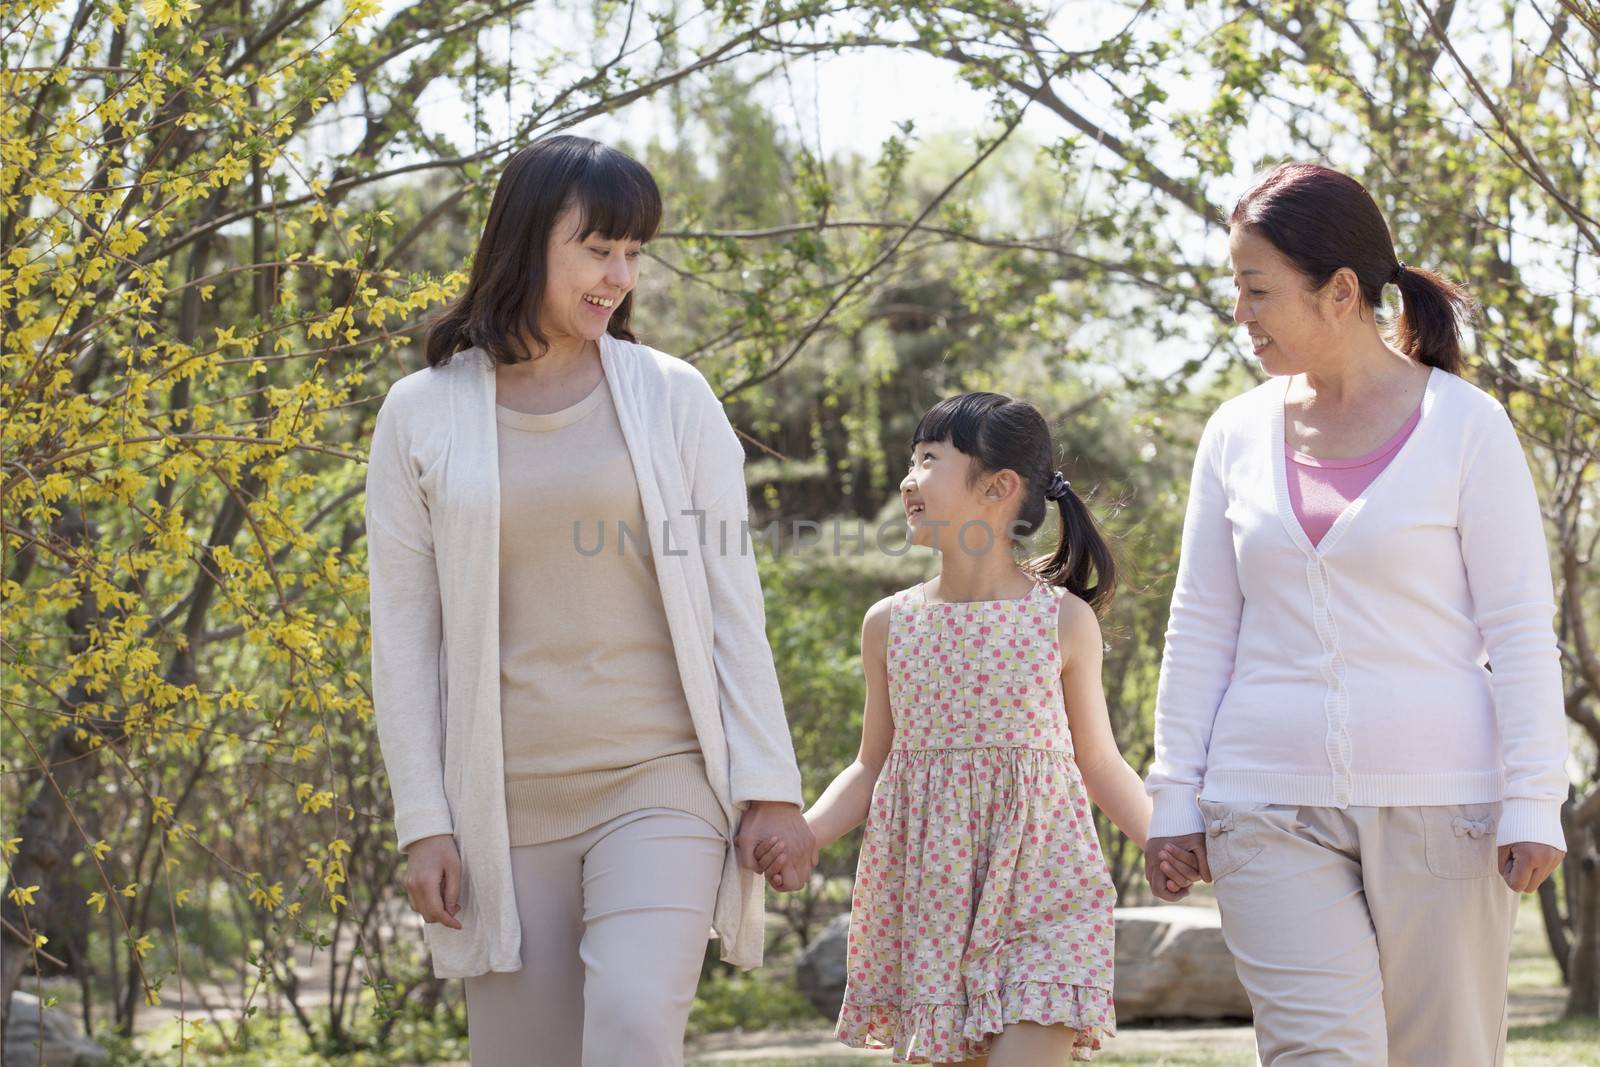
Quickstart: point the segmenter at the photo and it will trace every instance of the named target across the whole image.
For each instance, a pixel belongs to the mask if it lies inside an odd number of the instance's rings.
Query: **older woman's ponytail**
[[[1243,228],[1267,240],[1305,276],[1313,289],[1321,289],[1339,270],[1347,268],[1356,275],[1364,302],[1370,308],[1381,307],[1383,286],[1394,282],[1400,288],[1401,313],[1386,326],[1387,339],[1410,358],[1454,374],[1460,372],[1462,335],[1474,307],[1468,292],[1433,271],[1406,266],[1397,258],[1389,229],[1380,209],[1363,185],[1353,177],[1313,162],[1286,162],[1275,167],[1242,196],[1230,216],[1230,225]]]
[[[1466,290],[1429,270],[1409,266],[1399,263],[1393,277],[1401,295],[1401,311],[1389,328],[1389,340],[1395,347],[1417,362],[1456,374],[1460,370],[1463,327],[1473,313],[1474,303]]]

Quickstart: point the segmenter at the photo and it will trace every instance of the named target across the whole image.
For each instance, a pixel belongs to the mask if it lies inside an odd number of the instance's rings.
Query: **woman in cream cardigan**
[[[801,787],[764,627],[763,599],[748,541],[743,449],[707,381],[689,364],[636,343],[628,324],[642,245],[657,230],[662,203],[651,175],[629,156],[582,137],[546,138],[513,156],[499,180],[465,291],[429,328],[426,368],[391,388],[374,427],[367,484],[374,702],[411,906],[422,916],[436,975],[465,978],[473,1065],[550,1065],[677,1064],[709,930],[720,936],[722,959],[749,968],[762,960],[763,886],[751,856],[756,840],[786,839],[794,878],[804,877],[815,848],[800,813]]]
[[[1238,294],[1235,314],[1270,380],[1216,411],[1199,442],[1158,690],[1148,866],[1161,897],[1163,853],[1191,851],[1215,883],[1225,937],[1251,1001],[1262,1064],[1487,1067],[1503,1056],[1509,942],[1518,894],[1534,891],[1562,859],[1566,739],[1550,571],[1538,502],[1525,457],[1503,405],[1456,375],[1466,294],[1434,273],[1399,262],[1381,212],[1358,181],[1325,167],[1298,162],[1277,167],[1243,197],[1231,216],[1230,251]],[[1376,310],[1393,282],[1402,306],[1392,331],[1380,331]]]

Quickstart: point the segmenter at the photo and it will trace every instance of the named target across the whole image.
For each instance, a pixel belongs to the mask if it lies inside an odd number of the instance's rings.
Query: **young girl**
[[[938,577],[879,601],[865,614],[861,642],[867,689],[860,754],[805,815],[820,849],[868,819],[853,892],[846,994],[835,1034],[847,1046],[893,1048],[893,1062],[1042,1065],[1087,1058],[1113,1030],[1113,887],[1098,844],[1085,792],[1142,848],[1152,807],[1139,778],[1117,750],[1100,682],[1102,640],[1097,617],[1113,597],[1114,563],[1090,513],[1052,462],[1053,448],[1046,420],[1032,404],[989,392],[947,398],[921,418],[901,492],[912,541],[941,553]],[[1041,528],[1049,501],[1058,502],[1063,535],[1053,555],[1019,565],[1012,546]],[[757,859],[775,889],[799,888],[786,848],[771,840],[758,846]],[[1193,855],[1165,853],[1161,862],[1174,892],[1199,878]]]

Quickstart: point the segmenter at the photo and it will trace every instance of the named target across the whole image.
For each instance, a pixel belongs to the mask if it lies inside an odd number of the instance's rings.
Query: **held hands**
[[[1533,842],[1523,842],[1498,847],[1498,870],[1510,889],[1518,893],[1533,893],[1563,861],[1565,852],[1552,846]]]
[[[461,863],[452,835],[440,834],[417,840],[406,848],[407,862],[405,884],[409,906],[427,922],[437,922],[453,929],[461,929],[462,925],[454,916],[460,911]]]
[[[793,892],[803,887],[818,859],[818,847],[810,826],[796,805],[777,802],[752,802],[743,816],[735,841],[738,848],[741,867],[761,873],[776,890]]]
[[[781,838],[774,837],[763,840],[756,845],[754,855],[758,871],[763,874],[773,889],[782,892],[793,892],[803,887],[819,859],[818,850],[814,847],[803,865],[791,862],[787,844]]]
[[[1212,878],[1207,859],[1205,833],[1193,833],[1175,837],[1150,838],[1145,846],[1146,874],[1152,890],[1159,899],[1170,902],[1180,901],[1188,895],[1190,887],[1198,881],[1210,882]]]

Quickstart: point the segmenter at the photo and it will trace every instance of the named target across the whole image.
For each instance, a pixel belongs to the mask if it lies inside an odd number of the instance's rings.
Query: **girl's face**
[[[908,471],[899,486],[912,544],[944,551],[959,545],[977,555],[989,545],[1008,545],[1005,511],[1009,504],[1014,512],[1018,478],[1009,472],[979,479],[975,485],[969,480],[974,460],[950,443],[926,441],[914,445]],[[988,524],[988,533],[974,526],[963,533],[963,527],[972,522]]]
[[[547,276],[539,315],[542,332],[554,342],[560,339],[597,340],[605,332],[612,314],[636,284],[642,245],[638,241],[606,239],[595,233],[580,239],[581,212],[575,207],[568,207],[557,220],[551,231],[547,248]]]
[[[1340,273],[1319,291],[1309,289],[1305,276],[1267,240],[1237,225],[1230,233],[1230,253],[1237,296],[1232,318],[1247,329],[1253,352],[1269,375],[1294,375],[1315,366],[1320,354],[1328,349],[1340,316],[1330,314],[1330,303],[1337,304],[1349,283]]]

